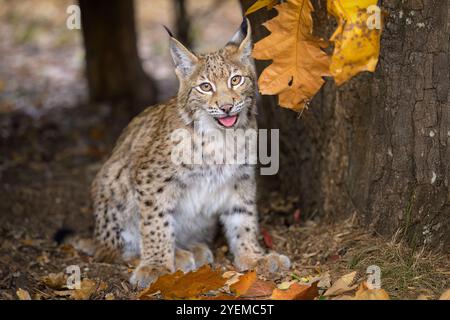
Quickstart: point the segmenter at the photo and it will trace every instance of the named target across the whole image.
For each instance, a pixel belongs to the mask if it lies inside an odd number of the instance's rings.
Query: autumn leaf
[[[238,282],[235,283],[230,286],[230,291],[236,295],[236,296],[240,296],[246,293],[248,290],[256,280],[257,276],[255,271],[250,271],[240,277]]]
[[[226,279],[227,279],[225,284],[226,286],[230,286],[235,283],[239,282],[240,277],[244,274],[234,271],[227,271],[221,276]]]
[[[259,279],[257,279],[251,286],[247,291],[241,298],[248,300],[256,299],[259,300],[264,299],[268,299],[270,298],[273,291],[276,287],[274,283],[272,282]]]
[[[196,271],[185,274],[181,271],[178,271],[174,273],[161,276],[157,281],[139,295],[139,299],[150,299],[153,294],[159,291],[164,298],[169,299],[182,299],[197,298],[199,295],[204,294],[212,290],[216,290],[224,286],[226,281],[218,270],[212,270],[207,264]]]
[[[330,60],[327,54],[320,49],[326,46],[324,42],[312,35],[313,23],[311,15],[313,8],[310,0],[289,0],[274,7],[279,12],[276,17],[264,23],[265,27],[272,33],[256,43],[253,52],[253,57],[260,60],[273,60],[272,64],[267,67],[261,74],[258,81],[260,93],[271,95],[279,95],[279,102],[280,106],[293,109],[300,112],[312,97],[318,92],[324,82],[323,77],[328,75]]]
[[[275,0],[258,0],[250,7],[249,7],[245,13],[245,15],[248,15],[261,9],[265,7],[270,10],[271,9],[272,9],[274,5],[279,1]]]
[[[270,299],[274,300],[312,300],[318,296],[318,280],[310,285],[298,284],[300,283],[296,282],[292,283],[287,289],[283,289],[275,288]]]
[[[358,73],[364,71],[375,71],[379,56],[380,50],[380,45],[381,29],[374,28],[371,30],[368,23],[369,19],[373,13],[368,13],[367,8],[372,5],[376,5],[378,0],[328,0],[327,5],[329,13],[336,17],[338,24],[337,28],[330,40],[335,45],[333,54],[331,60],[330,71],[334,78],[337,85],[341,85]]]
[[[324,294],[324,296],[331,296],[340,295],[346,292],[354,290],[358,286],[352,284],[354,280],[356,275],[356,271],[345,275],[338,279]]]
[[[41,280],[45,285],[53,289],[59,290],[64,288],[65,287],[66,287],[67,282],[67,278],[66,274],[62,273],[51,273],[46,276],[42,277]]]
[[[263,236],[263,239],[264,243],[267,248],[272,249],[273,245],[273,239],[269,232],[265,229],[263,228],[262,227],[261,232]]]
[[[448,289],[440,296],[439,300],[450,300],[450,289]]]
[[[87,300],[91,298],[93,294],[99,291],[103,291],[107,289],[107,284],[101,280],[99,283],[93,280],[86,278],[81,281],[79,289],[56,291],[54,292],[60,296],[67,296],[72,299],[77,300]]]
[[[28,291],[20,288],[16,291],[16,294],[20,301],[21,300],[32,300],[30,295]]]
[[[354,299],[357,300],[390,300],[389,296],[384,289],[370,289],[365,281],[360,286],[355,295]]]

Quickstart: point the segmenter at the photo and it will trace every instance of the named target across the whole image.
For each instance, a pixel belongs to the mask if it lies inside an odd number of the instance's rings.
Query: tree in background
[[[107,102],[127,106],[121,110],[114,110],[122,114],[134,115],[144,107],[153,104],[156,100],[156,85],[149,75],[144,72],[137,48],[137,38],[134,7],[134,0],[79,0],[81,10],[83,33],[86,56],[86,73],[91,101],[95,103]]]
[[[175,14],[175,21],[176,29],[175,34],[177,39],[181,42],[187,47],[192,47],[191,29],[191,25],[190,18],[187,11],[186,4],[186,0],[172,0],[174,8]]]

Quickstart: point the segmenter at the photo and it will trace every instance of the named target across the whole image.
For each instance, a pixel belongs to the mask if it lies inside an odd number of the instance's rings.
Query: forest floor
[[[86,86],[83,80],[82,64],[81,36],[56,27],[64,23],[65,15],[58,15],[70,1],[41,0],[45,10],[33,10],[29,7],[37,1],[12,1],[0,0],[0,27],[5,31],[0,43],[2,62],[0,66],[0,299],[12,299],[23,298],[26,291],[34,299],[88,298],[93,299],[135,299],[138,293],[128,282],[132,266],[100,263],[68,244],[58,244],[53,237],[61,229],[72,230],[81,237],[91,237],[93,218],[90,205],[89,188],[91,181],[113,145],[115,139],[126,121],[112,123],[109,117],[109,106],[88,106],[82,102],[86,97]],[[297,209],[301,199],[287,198],[275,192],[261,198],[266,200],[260,202],[261,241],[266,247],[288,255],[293,261],[292,269],[273,280],[277,283],[294,278],[305,278],[328,274],[332,282],[349,272],[356,271],[358,280],[365,279],[367,266],[376,265],[381,269],[382,286],[392,299],[438,298],[444,290],[450,287],[450,257],[421,248],[411,249],[403,245],[400,237],[387,240],[369,232],[353,217],[340,222],[316,216],[307,220],[302,217],[311,216]],[[146,69],[151,70],[161,89],[161,99],[173,93],[175,84],[167,52],[162,49],[167,45],[164,32],[159,32],[162,23],[171,25],[167,0],[152,1],[152,10],[146,10],[144,1],[139,1],[139,24],[142,29],[141,51]],[[198,37],[215,46],[218,39],[229,36],[241,19],[234,5],[218,7],[212,17],[205,8],[192,8],[203,17],[195,21],[194,30]],[[97,285],[84,296],[77,296],[63,288],[56,275],[64,274],[67,266],[79,265],[83,279],[90,279]],[[217,264],[231,269],[231,257],[223,241],[219,239],[215,251]],[[206,21],[215,21],[212,28],[200,28]],[[218,1],[204,0],[209,5],[217,5]]]
[[[86,296],[92,299],[135,299],[138,292],[127,283],[133,266],[98,263],[89,256],[66,244],[58,244],[54,238],[57,231],[63,229],[72,229],[81,237],[90,238],[93,222],[89,196],[89,185],[115,140],[106,133],[111,131],[104,126],[110,121],[88,114],[88,108],[80,107],[53,113],[37,121],[24,115],[0,116],[0,125],[5,135],[8,130],[16,132],[2,141],[0,182],[0,299],[16,299],[23,289],[35,299],[55,299],[71,297],[67,290],[58,289],[46,276],[64,273],[69,265],[78,265],[82,272],[82,277],[95,281],[99,286]],[[358,271],[358,279],[364,279],[367,266],[376,265],[381,268],[382,286],[393,299],[437,298],[449,285],[449,257],[444,255],[420,249],[413,250],[403,245],[399,238],[388,241],[368,232],[353,218],[337,222],[319,218],[305,220],[297,207],[299,199],[285,198],[275,192],[260,204],[261,232],[260,241],[267,247],[288,255],[293,261],[293,269],[273,280],[277,283],[294,278],[319,276],[329,272],[331,282],[352,271]],[[231,270],[231,257],[224,243],[219,239],[215,252],[217,263]]]

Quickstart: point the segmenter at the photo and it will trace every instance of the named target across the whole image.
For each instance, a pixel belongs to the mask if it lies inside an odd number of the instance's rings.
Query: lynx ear
[[[168,28],[164,26],[164,27],[169,34],[170,38],[170,52],[174,62],[177,71],[179,71],[184,77],[191,75],[199,59],[190,51],[186,48],[183,44],[173,37],[173,35]]]
[[[238,46],[238,52],[242,58],[250,58],[252,49],[251,28],[249,20],[245,16],[240,27],[227,44],[233,44]]]

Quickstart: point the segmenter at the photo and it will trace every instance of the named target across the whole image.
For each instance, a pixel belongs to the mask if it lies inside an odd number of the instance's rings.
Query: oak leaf
[[[321,49],[327,46],[324,41],[312,35],[313,27],[313,21],[311,15],[313,8],[310,0],[289,0],[274,7],[279,15],[263,24],[272,33],[256,43],[253,52],[253,58],[261,60],[273,60],[272,64],[265,68],[258,79],[259,89],[262,94],[279,95],[279,106],[301,111],[309,101],[319,90],[324,82],[323,77],[329,75],[330,60],[327,54]]]
[[[328,0],[327,4],[328,12],[334,16],[338,22],[337,28],[329,41],[334,42],[334,51],[331,60],[330,71],[334,78],[337,85],[341,85],[361,71],[374,71],[378,62],[380,48],[381,26],[378,30],[375,25],[370,26],[373,15],[380,14],[379,12],[368,13],[367,8],[377,4],[378,0]]]
[[[218,270],[212,270],[209,265],[205,265],[198,270],[184,274],[181,270],[171,274],[164,275],[158,278],[156,282],[152,284],[149,288],[145,290],[139,295],[139,299],[151,299],[153,294],[159,291],[164,299],[199,299],[199,296],[213,290],[217,290],[225,285],[226,281]]]

